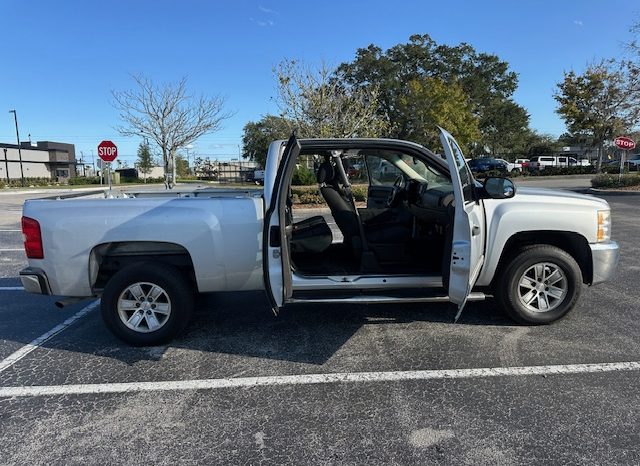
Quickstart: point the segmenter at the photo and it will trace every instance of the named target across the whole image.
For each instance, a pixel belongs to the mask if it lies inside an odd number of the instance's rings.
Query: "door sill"
[[[287,300],[287,303],[340,303],[363,304],[390,303],[388,304],[399,303],[443,303],[450,302],[449,295],[417,296],[398,296],[376,295],[371,295],[361,294],[363,295],[345,296],[336,296],[326,295],[293,297]],[[486,299],[488,296],[481,292],[473,292],[469,294],[467,301],[481,301]]]
[[[366,275],[362,274],[354,275],[338,275],[311,277],[303,276],[293,271],[292,276],[292,283],[293,291],[316,291],[321,292],[325,291],[348,290],[365,290],[378,289],[401,288],[430,289],[442,287],[442,276],[412,275]]]

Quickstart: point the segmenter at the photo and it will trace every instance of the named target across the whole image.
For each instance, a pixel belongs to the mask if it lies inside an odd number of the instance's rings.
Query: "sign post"
[[[635,149],[636,145],[635,141],[631,138],[620,136],[615,139],[614,143],[621,151],[619,179],[621,179],[623,173],[626,156],[627,152],[631,150]]]
[[[107,140],[103,140],[98,146],[98,156],[105,162],[107,162],[107,169],[109,189],[109,194],[111,195],[112,186],[111,171],[111,164],[116,158],[118,154],[117,147],[112,141]]]

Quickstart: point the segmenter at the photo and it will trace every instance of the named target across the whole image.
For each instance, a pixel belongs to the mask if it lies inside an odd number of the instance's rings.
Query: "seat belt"
[[[339,155],[332,155],[333,160],[342,181],[343,187],[349,201],[353,206],[358,223],[361,239],[362,244],[363,252],[369,252],[369,249],[362,222],[361,218],[354,200],[350,184],[347,177]]]

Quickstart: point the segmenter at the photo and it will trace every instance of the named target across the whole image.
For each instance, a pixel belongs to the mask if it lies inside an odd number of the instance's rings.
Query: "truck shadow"
[[[170,345],[208,352],[213,352],[312,364],[323,364],[330,358],[365,325],[389,325],[419,322],[443,323],[448,325],[513,326],[513,322],[501,314],[491,302],[469,304],[458,323],[454,325],[453,320],[457,309],[452,305],[443,304],[363,305],[338,304],[334,305],[308,304],[291,305],[284,308],[276,318],[271,312],[263,292],[255,293],[228,293],[201,297],[198,303],[198,309],[186,332]]]
[[[434,332],[469,334],[469,326],[483,326],[490,328],[513,326],[513,322],[502,315],[491,301],[469,304],[458,323],[452,323],[457,309],[452,305],[441,304],[365,305],[292,305],[284,308],[277,317],[271,313],[264,292],[206,294],[200,297],[192,320],[184,333],[165,346],[136,348],[129,346],[117,339],[105,328],[98,311],[94,311],[43,345],[46,349],[60,350],[68,356],[76,353],[72,360],[95,366],[97,370],[109,372],[117,367],[134,377],[138,362],[160,361],[168,350],[187,350],[192,358],[196,353],[226,355],[256,358],[255,364],[260,364],[259,360],[323,365],[353,338],[363,327],[379,326],[383,332],[395,325],[410,325],[417,322],[441,324]],[[424,332],[426,338],[431,329],[425,327],[411,327],[410,331]],[[88,303],[83,302],[69,308],[70,314]],[[368,344],[370,336],[364,335],[364,345]],[[109,360],[125,364],[110,365]],[[18,341],[13,335],[7,335],[8,339]],[[26,337],[23,343],[27,343],[32,337]],[[53,302],[44,307],[53,307]],[[160,365],[154,370],[162,370]]]

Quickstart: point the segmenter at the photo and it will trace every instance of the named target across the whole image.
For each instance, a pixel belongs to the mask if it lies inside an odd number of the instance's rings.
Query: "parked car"
[[[498,305],[517,322],[533,324],[553,323],[576,306],[583,284],[594,285],[612,278],[620,252],[611,237],[610,208],[605,200],[571,192],[517,187],[508,178],[488,177],[481,183],[474,180],[454,137],[441,128],[440,140],[446,159],[420,145],[404,141],[380,139],[291,139],[271,143],[266,162],[264,192],[223,190],[132,192],[121,198],[25,201],[22,222],[28,267],[19,273],[26,292],[62,296],[61,303],[100,296],[103,323],[118,337],[133,345],[156,345],[169,340],[184,329],[194,311],[196,293],[264,291],[274,313],[289,303],[432,303],[449,301],[458,305],[458,317],[466,302],[494,296]],[[324,157],[316,172],[319,191],[342,235],[336,242],[325,217],[320,215],[293,222],[291,183],[297,159],[311,154]],[[351,156],[363,156],[368,168],[367,207],[356,208],[342,160]],[[397,175],[389,181],[383,174],[383,159]]]
[[[507,161],[503,159],[496,159],[496,160],[504,163],[508,172],[510,173],[514,173],[521,172],[522,170],[522,164],[517,162],[517,160],[513,163]]]
[[[640,153],[638,154],[632,154],[627,158],[625,158],[624,164],[626,169],[630,171],[640,171]],[[620,159],[614,160],[605,163],[602,167],[606,170],[619,171],[620,163]]]
[[[516,164],[520,164],[521,168],[523,171],[528,169],[529,165],[530,159],[524,158],[519,158],[521,159],[516,159],[515,162]]]
[[[592,165],[587,159],[577,159],[573,157],[565,156],[535,156],[530,159],[528,166],[530,170],[542,170],[546,167],[550,166],[557,167],[586,166]]]
[[[498,171],[505,174],[509,172],[506,162],[500,159],[496,159],[488,157],[484,157],[480,158],[471,159],[468,163],[469,167],[473,173],[485,173],[491,171]]]

